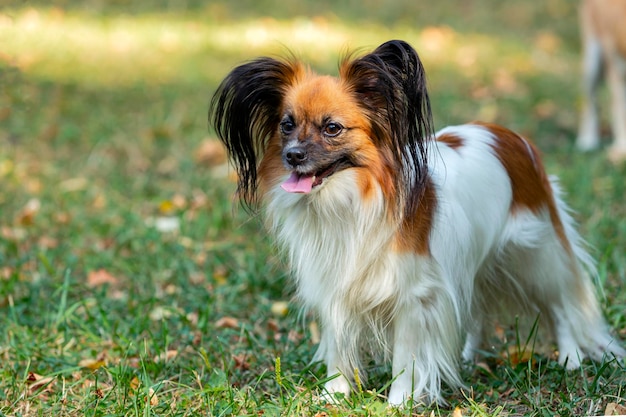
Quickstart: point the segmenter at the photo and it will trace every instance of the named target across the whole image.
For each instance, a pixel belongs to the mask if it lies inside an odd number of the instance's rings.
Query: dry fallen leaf
[[[241,354],[237,355],[233,355],[232,357],[235,363],[235,368],[241,370],[247,370],[250,368],[250,364],[248,363],[247,358],[245,354]]]
[[[199,321],[199,314],[196,312],[190,312],[185,316],[186,318],[193,327],[197,326]]]
[[[178,351],[176,350],[168,350],[166,351],[161,353],[154,358],[154,362],[166,362],[174,358],[178,355]]]
[[[0,236],[8,240],[15,241],[20,241],[25,239],[27,235],[26,230],[20,227],[11,228],[7,227],[2,227],[0,230]]]
[[[59,243],[58,239],[48,236],[41,236],[38,240],[38,245],[43,248],[46,249],[53,249],[58,247]]]
[[[33,224],[36,215],[39,211],[41,207],[41,203],[39,199],[33,198],[28,201],[18,214],[17,221],[20,225],[24,226],[28,226]]]
[[[171,202],[174,208],[181,210],[185,209],[187,205],[187,199],[181,194],[176,194],[172,197]]]
[[[149,404],[154,407],[155,406],[157,406],[159,402],[157,395],[153,388],[149,388]]]
[[[113,275],[104,269],[100,269],[89,272],[87,278],[87,285],[91,287],[97,287],[106,284],[114,285],[118,284],[119,280]]]
[[[619,416],[626,415],[626,406],[621,405],[616,403],[608,403],[605,409],[604,415],[607,416]]]
[[[195,157],[196,163],[210,167],[223,164],[227,162],[226,152],[224,146],[216,140],[206,139],[200,144],[195,153]]]
[[[106,207],[107,201],[106,196],[102,193],[98,193],[94,198],[91,203],[91,206],[95,209],[102,209]]]
[[[507,354],[512,366],[516,366],[521,363],[526,363],[530,361],[534,365],[533,355],[530,349],[525,349],[521,352],[517,346],[509,346]]]
[[[288,340],[293,343],[296,343],[303,339],[304,335],[301,333],[293,329],[291,331],[290,329],[288,333],[287,340]]]
[[[31,393],[34,393],[40,389],[45,388],[43,389],[47,390],[51,389],[50,385],[54,378],[52,377],[45,377],[41,375],[37,374],[33,372],[29,372],[25,381],[28,386]]]
[[[274,319],[269,319],[267,322],[267,327],[270,331],[274,332],[278,332],[280,331],[280,327],[278,322]]]
[[[8,279],[12,276],[13,272],[13,269],[5,266],[0,268],[0,279]]]
[[[219,329],[221,329],[226,328],[235,329],[239,328],[239,323],[237,319],[232,317],[222,317],[215,322],[215,327]]]
[[[487,363],[483,361],[478,361],[480,362],[476,362],[476,367],[485,371],[489,373],[492,373],[492,371],[490,367]]]
[[[141,383],[139,379],[136,376],[132,378],[129,384],[131,390],[135,391],[140,387]]]

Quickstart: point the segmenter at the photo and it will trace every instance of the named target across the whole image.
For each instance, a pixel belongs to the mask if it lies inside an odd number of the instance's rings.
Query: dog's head
[[[338,172],[353,169],[374,178],[385,193],[408,209],[418,202],[426,176],[426,142],[432,135],[432,120],[423,67],[415,50],[404,41],[388,41],[370,53],[361,57],[347,56],[340,65],[339,77],[317,75],[295,59],[280,60],[264,57],[236,67],[220,85],[211,102],[209,118],[227,149],[239,174],[239,195],[248,206],[256,204],[258,185],[271,186],[281,182],[285,192],[312,193]]]

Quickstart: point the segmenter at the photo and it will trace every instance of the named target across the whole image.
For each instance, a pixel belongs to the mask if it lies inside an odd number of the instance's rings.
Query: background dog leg
[[[577,147],[583,151],[588,151],[599,147],[599,121],[597,95],[597,90],[603,74],[602,55],[602,48],[599,40],[592,35],[590,29],[583,28],[586,32],[583,40],[584,44],[583,61],[583,105],[577,141]]]
[[[611,61],[608,67],[608,82],[610,87],[612,100],[612,129],[614,137],[614,141],[609,151],[609,159],[616,163],[621,162],[626,160],[626,60],[616,53],[607,58]]]

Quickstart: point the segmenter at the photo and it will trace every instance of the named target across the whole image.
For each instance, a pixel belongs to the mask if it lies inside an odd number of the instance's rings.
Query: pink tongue
[[[281,184],[281,187],[286,191],[292,193],[308,193],[311,191],[313,184],[313,175],[301,175],[293,171],[290,176],[286,181]]]

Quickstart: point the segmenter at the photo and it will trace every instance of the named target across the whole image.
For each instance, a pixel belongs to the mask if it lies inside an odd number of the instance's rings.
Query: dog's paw
[[[408,399],[410,394],[401,390],[392,388],[388,396],[388,404],[394,407],[399,408],[404,407]]]
[[[346,397],[350,394],[351,388],[350,382],[343,376],[339,375],[339,376],[327,382],[324,386],[324,392],[319,396],[319,401],[327,403],[334,404],[338,403],[342,398]]]
[[[581,360],[583,359],[578,351],[574,350],[575,351],[567,352],[559,351],[558,363],[562,366],[564,366],[566,370],[571,371],[580,368],[581,364]]]

